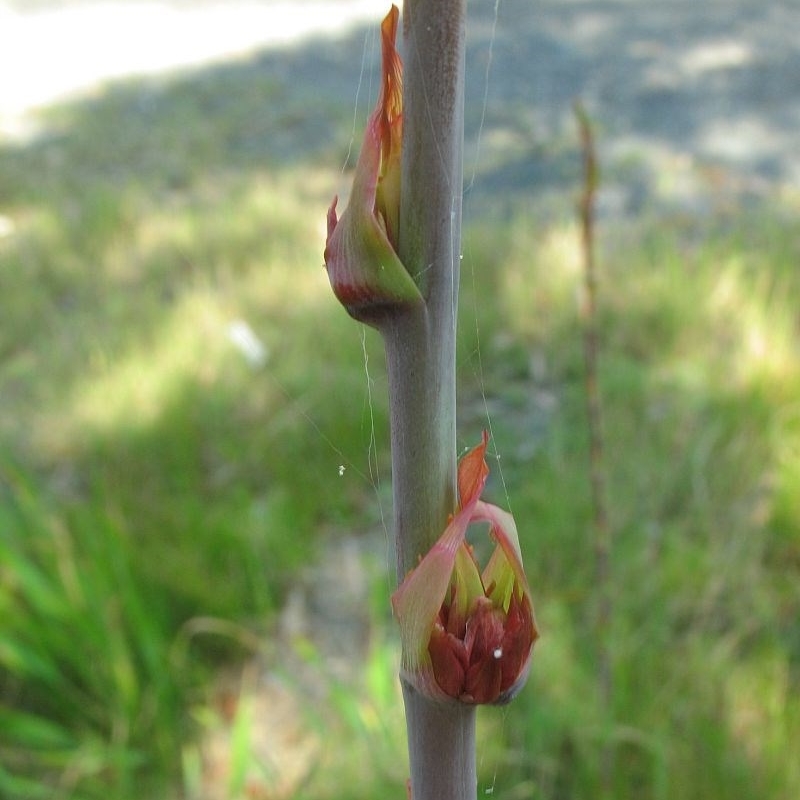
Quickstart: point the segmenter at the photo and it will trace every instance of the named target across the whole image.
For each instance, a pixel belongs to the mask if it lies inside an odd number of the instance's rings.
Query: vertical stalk
[[[460,244],[462,181],[464,43],[465,0],[406,0],[403,19],[404,59],[404,99],[399,248],[400,259],[413,276],[425,300],[425,305],[394,321],[385,335],[389,359],[394,479],[400,514],[396,531],[398,543],[398,576],[402,578],[438,537],[448,516],[454,509],[456,470],[455,413],[455,350]]]
[[[456,323],[460,246],[462,179],[465,17],[467,0],[405,0],[403,12],[404,74],[402,178],[399,242],[399,256],[421,290],[426,303],[389,322],[384,330],[389,383],[394,518],[398,582],[434,544],[456,506],[455,372]],[[412,800],[474,800],[477,789],[475,762],[475,707],[435,704],[404,683],[403,689],[407,720]]]
[[[584,303],[582,311],[584,330],[584,355],[587,413],[590,442],[590,476],[593,516],[597,605],[596,614],[598,680],[601,704],[609,720],[613,713],[613,684],[612,663],[608,640],[612,608],[610,573],[612,534],[607,508],[602,409],[598,380],[598,357],[597,282],[594,252],[594,202],[598,179],[598,171],[592,127],[588,115],[580,104],[576,104],[575,111],[579,129],[584,161],[584,183],[579,205],[581,223],[584,276]],[[604,797],[610,797],[614,765],[613,749],[609,741],[601,750],[601,783]]]

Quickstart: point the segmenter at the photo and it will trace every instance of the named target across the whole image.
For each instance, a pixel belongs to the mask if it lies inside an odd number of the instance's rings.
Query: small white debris
[[[237,319],[228,326],[228,337],[231,342],[244,357],[251,367],[260,367],[267,361],[268,353],[265,346],[245,320]]]
[[[341,478],[344,474],[346,469],[345,465],[341,464],[340,464],[338,468],[338,473]]]
[[[502,648],[498,647],[493,652],[493,657],[498,660],[502,657],[503,653]]]
[[[9,217],[5,215],[0,215],[0,238],[4,238],[9,236],[14,233],[15,229],[14,221]]]

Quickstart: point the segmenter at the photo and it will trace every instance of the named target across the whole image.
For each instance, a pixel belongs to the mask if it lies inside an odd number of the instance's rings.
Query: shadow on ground
[[[624,2],[538,2],[501,0],[496,17],[491,3],[470,7],[467,70],[465,175],[471,187],[468,212],[487,201],[529,202],[531,197],[571,191],[577,174],[572,103],[579,98],[597,121],[605,166],[615,184],[625,179],[623,211],[640,212],[649,200],[661,198],[687,202],[720,188],[755,197],[795,184],[800,176],[795,134],[800,118],[800,60],[792,33],[800,26],[800,9],[791,1],[764,5],[748,0],[732,0],[711,6],[681,0],[664,5]],[[357,30],[344,39],[312,41],[233,63],[169,78],[113,84],[98,98],[64,107],[49,116],[53,126],[37,142],[2,147],[0,200],[12,207],[22,193],[46,202],[61,161],[68,160],[87,183],[97,181],[119,188],[132,180],[150,189],[183,190],[201,175],[280,168],[302,161],[337,168],[354,161],[365,117],[376,93],[378,43],[374,30]]]

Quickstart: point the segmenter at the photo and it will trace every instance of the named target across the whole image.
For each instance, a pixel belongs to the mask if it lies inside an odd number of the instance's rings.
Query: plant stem
[[[393,499],[398,582],[439,537],[456,505],[455,372],[456,322],[460,252],[463,128],[465,0],[406,0],[403,11],[404,72],[402,184],[400,217],[399,256],[419,286],[426,304],[390,321],[384,330],[389,383],[393,481]],[[471,800],[476,797],[475,740],[475,710],[468,706],[444,706],[432,702],[404,684],[413,800]]]
[[[613,713],[613,671],[608,639],[612,609],[610,570],[612,535],[607,505],[602,408],[598,378],[598,353],[597,282],[594,252],[594,203],[598,180],[598,171],[593,132],[589,117],[580,104],[576,104],[575,111],[579,129],[584,161],[584,183],[579,205],[582,234],[582,247],[585,289],[582,313],[584,329],[584,355],[587,413],[590,441],[590,477],[592,500],[595,555],[595,571],[597,606],[596,614],[598,682],[603,711],[610,721]],[[609,740],[603,747],[601,753],[601,786],[605,797],[611,796],[614,753]]]

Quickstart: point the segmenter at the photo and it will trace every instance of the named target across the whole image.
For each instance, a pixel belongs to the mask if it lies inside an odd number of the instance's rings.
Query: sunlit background
[[[346,195],[365,120],[376,95],[382,0],[294,0],[250,2],[0,0],[0,798],[260,800],[403,797],[407,771],[396,631],[387,600],[394,583],[386,383],[381,342],[349,319],[332,297],[322,263],[326,210],[334,194]],[[465,151],[465,214],[458,349],[459,447],[475,444],[486,426],[494,433],[488,500],[514,510],[542,632],[529,685],[510,707],[479,712],[479,795],[524,799],[793,800],[800,795],[800,243],[800,79],[800,8],[793,0],[649,3],[644,0],[490,0],[469,3]],[[594,124],[601,165],[597,226],[599,363],[612,550],[609,583],[596,583],[580,307],[583,272],[576,201],[581,189],[581,155],[573,108],[580,99]],[[598,629],[598,597],[611,597],[611,623]],[[601,679],[603,658],[611,660],[610,693]]]
[[[110,79],[162,74],[182,68],[198,68],[233,58],[253,55],[259,49],[295,46],[313,36],[337,36],[377,18],[386,4],[371,0],[277,0],[273,2],[208,2],[141,0],[98,2],[87,0],[11,0],[0,5],[0,34],[3,46],[0,55],[0,67],[6,77],[0,107],[6,131],[27,111],[101,88]]]

